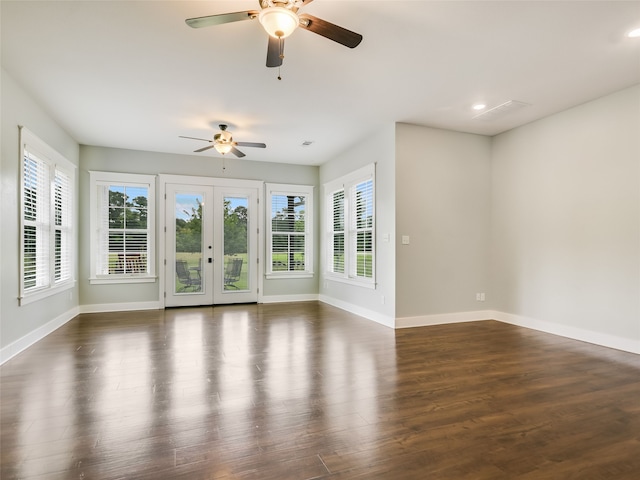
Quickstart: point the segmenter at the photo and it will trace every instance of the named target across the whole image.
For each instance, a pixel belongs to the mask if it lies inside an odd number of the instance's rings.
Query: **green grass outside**
[[[284,253],[278,253],[272,254],[272,269],[274,272],[279,271],[289,271],[289,256],[286,252]],[[304,254],[300,253],[294,253],[294,270],[305,270],[304,259]]]
[[[356,274],[358,277],[369,278],[373,277],[372,253],[358,253],[356,259]],[[340,265],[344,265],[344,255],[333,255],[334,268]]]

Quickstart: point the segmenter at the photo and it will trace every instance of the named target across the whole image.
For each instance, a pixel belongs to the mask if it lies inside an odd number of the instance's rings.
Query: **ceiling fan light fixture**
[[[275,6],[266,8],[260,11],[258,18],[260,23],[269,35],[276,38],[285,38],[292,34],[298,26],[300,21],[296,13],[286,8]]]
[[[219,153],[223,155],[230,152],[232,148],[232,144],[228,143],[217,143],[213,146],[218,152]]]

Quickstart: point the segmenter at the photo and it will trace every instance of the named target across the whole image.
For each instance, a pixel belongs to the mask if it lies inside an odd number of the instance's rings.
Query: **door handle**
[[[212,263],[213,261],[214,260],[210,257],[207,259],[208,263]]]

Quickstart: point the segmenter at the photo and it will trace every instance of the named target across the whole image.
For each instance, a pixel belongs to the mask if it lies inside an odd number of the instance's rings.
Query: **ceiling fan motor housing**
[[[225,130],[221,131],[221,132],[214,135],[214,142],[219,143],[232,143],[232,137],[231,133]]]

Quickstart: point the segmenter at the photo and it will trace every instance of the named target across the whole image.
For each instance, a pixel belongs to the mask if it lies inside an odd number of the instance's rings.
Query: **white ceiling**
[[[194,30],[183,22],[187,18],[259,8],[258,0],[210,1],[1,1],[2,66],[81,144],[185,154],[207,144],[177,136],[211,138],[219,123],[228,123],[236,141],[266,142],[267,149],[241,148],[250,160],[319,165],[385,125],[404,122],[490,136],[640,82],[640,39],[627,39],[626,32],[640,25],[640,1],[399,1],[316,0],[300,10],[364,35],[364,41],[353,50],[299,28],[287,41],[281,82],[276,69],[265,68],[267,36],[256,19]],[[489,120],[474,120],[473,103],[484,102],[491,108],[513,99],[531,105]],[[218,155],[213,149],[199,155],[205,158]],[[315,142],[304,148],[303,141]]]

